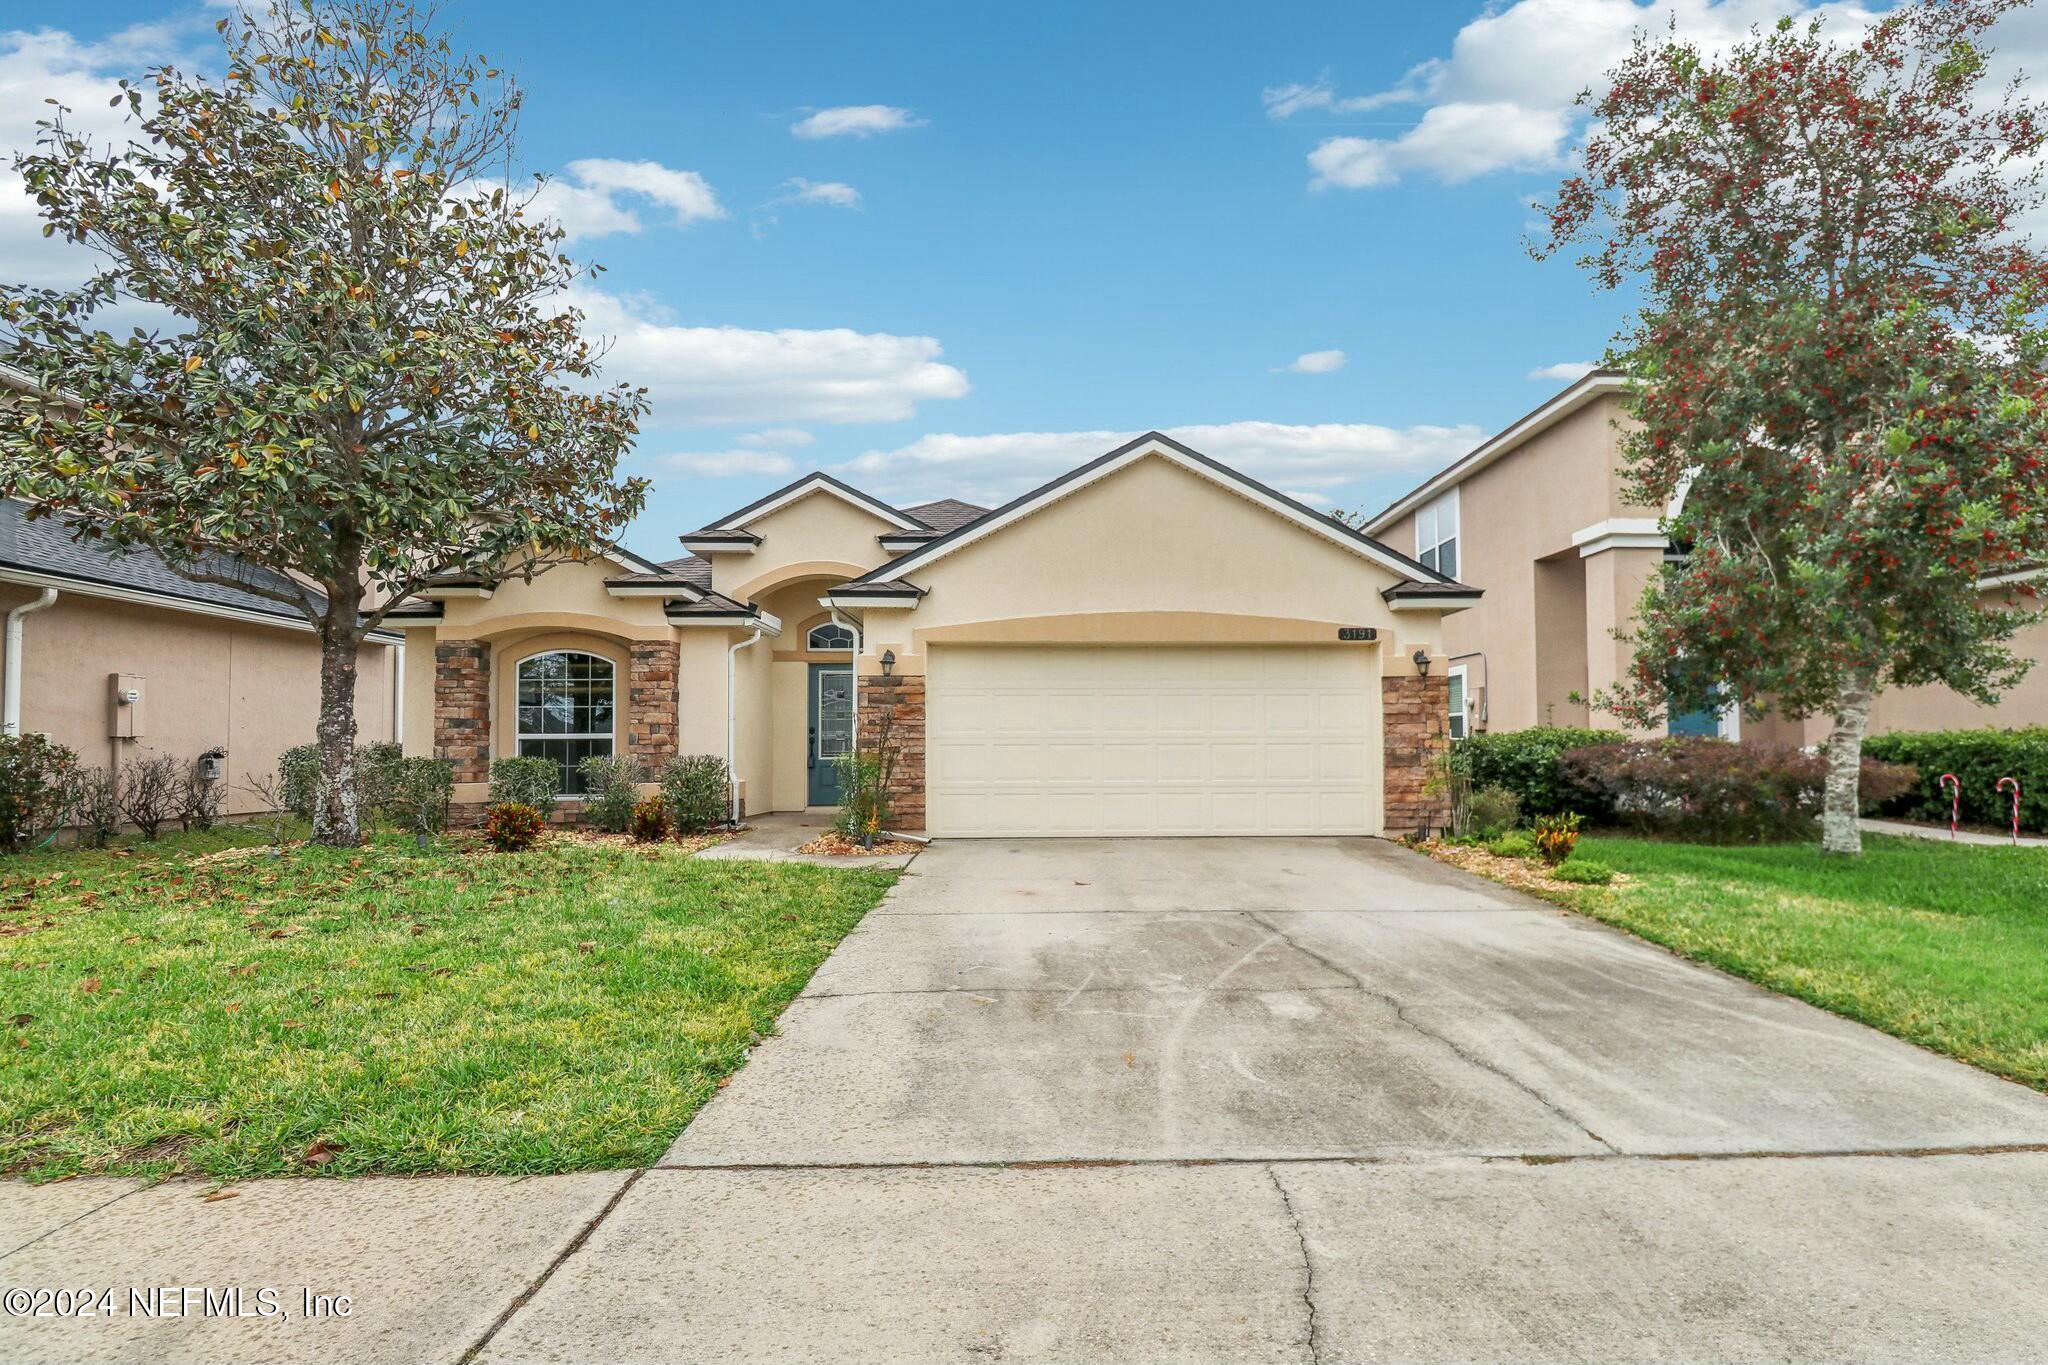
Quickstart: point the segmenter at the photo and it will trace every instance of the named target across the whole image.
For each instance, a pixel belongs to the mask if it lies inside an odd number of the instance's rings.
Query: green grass
[[[357,852],[305,848],[202,864],[196,855],[253,841],[248,831],[223,830],[105,852],[49,851],[0,862],[0,1167],[43,1180],[82,1171],[158,1175],[181,1170],[223,1178],[306,1173],[545,1172],[630,1166],[651,1162],[743,1059],[827,954],[893,882],[893,873],[689,859],[677,851],[557,843],[513,856],[383,839]]]
[[[1825,858],[1815,846],[1714,847],[1616,837],[1587,837],[1579,844],[1580,856],[1600,860],[1634,881],[1626,886],[1573,888],[1550,898],[1690,957],[2037,1088],[2048,1089],[2048,850],[1959,846],[1919,839],[1866,835],[1861,859]]]

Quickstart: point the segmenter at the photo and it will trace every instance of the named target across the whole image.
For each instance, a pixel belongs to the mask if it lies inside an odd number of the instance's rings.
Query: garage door
[[[1379,732],[1375,656],[1368,650],[1300,647],[1220,648],[941,647],[931,649],[927,687],[927,821],[932,833],[949,836],[1088,835],[1361,834],[1379,830]]]

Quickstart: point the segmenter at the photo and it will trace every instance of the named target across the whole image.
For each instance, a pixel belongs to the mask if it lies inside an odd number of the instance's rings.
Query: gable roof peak
[[[901,529],[929,531],[934,529],[917,517],[860,490],[821,470],[814,470],[703,528],[703,532],[684,536],[685,540],[720,532],[745,531],[747,520],[768,515],[813,493],[822,492],[835,496]]]

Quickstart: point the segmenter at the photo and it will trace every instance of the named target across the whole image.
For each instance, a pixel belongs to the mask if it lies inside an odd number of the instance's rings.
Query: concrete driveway
[[[140,1273],[200,1274],[174,1219],[206,1218],[242,1272],[347,1279],[308,1248],[336,1225],[408,1266],[373,1274],[375,1311],[323,1336],[247,1330],[29,1336],[0,1320],[0,1355],[28,1360],[53,1343],[131,1357],[691,1361],[2018,1360],[2037,1358],[2048,1320],[2048,1098],[1714,973],[1375,840],[944,842],[918,857],[892,896],[845,941],[738,1077],[651,1171],[525,1182],[319,1182],[317,1200],[369,1210],[395,1188],[404,1214],[293,1219],[279,1181],[250,1201],[147,1214],[134,1200],[60,1220],[0,1265],[0,1285],[79,1275],[95,1253]],[[434,1186],[481,1190],[447,1217],[432,1216]],[[430,1317],[392,1317],[408,1286]]]

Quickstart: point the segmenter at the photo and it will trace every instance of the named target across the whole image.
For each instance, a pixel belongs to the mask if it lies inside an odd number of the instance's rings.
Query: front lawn
[[[1579,855],[1606,863],[1632,880],[1627,885],[1542,892],[1551,899],[1704,962],[2035,1087],[2048,1090],[2048,850],[1961,846],[1921,839],[1865,835],[1865,854],[1857,861],[1825,857],[1812,845],[1716,847],[1620,837],[1587,837]]]
[[[558,842],[514,856],[384,839],[359,851],[234,849],[253,835],[218,831],[106,852],[51,851],[0,862],[0,1071],[0,1168],[42,1179],[85,1170],[153,1175],[181,1170],[224,1178],[320,1172],[546,1172],[650,1163],[735,1068],[829,952],[893,882],[893,873],[689,858],[680,851]]]

